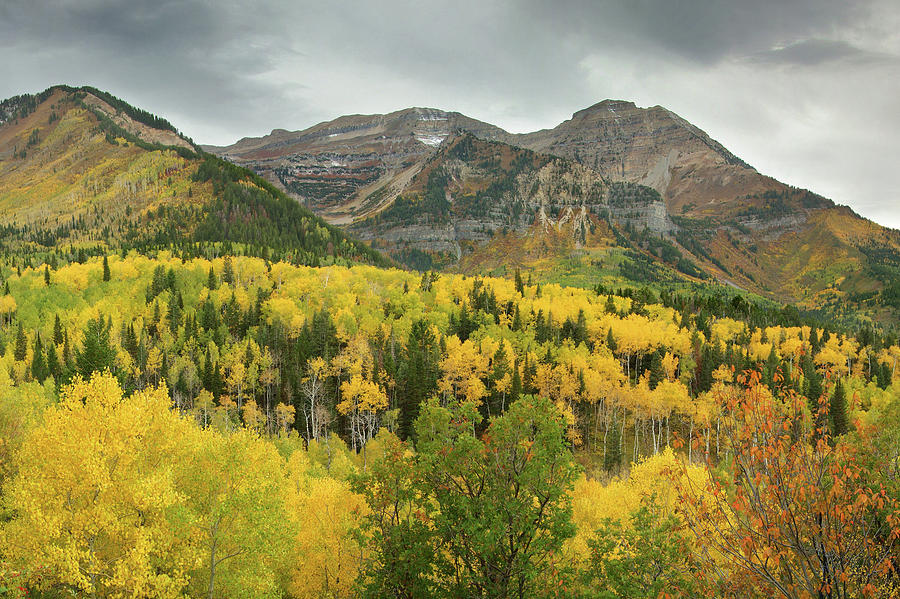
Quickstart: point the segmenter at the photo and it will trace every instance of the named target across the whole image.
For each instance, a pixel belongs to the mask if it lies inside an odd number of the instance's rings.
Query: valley
[[[298,133],[280,130],[224,148],[197,145],[165,120],[96,88],[59,86],[0,102],[0,598],[60,597],[515,598],[745,598],[834,596],[897,597],[900,546],[899,233],[861,218],[845,207],[761,175],[695,127],[665,109],[605,100],[551,130],[516,136],[456,113],[420,108],[373,116],[346,116]]]

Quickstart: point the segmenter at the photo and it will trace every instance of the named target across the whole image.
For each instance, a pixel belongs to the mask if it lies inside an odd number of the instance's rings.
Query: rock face
[[[408,181],[422,167],[424,162],[451,133],[462,129],[486,137],[495,137],[506,133],[498,128],[457,113],[424,108],[412,108],[384,115],[358,115],[346,116],[297,132],[277,130],[262,138],[246,138],[229,147],[206,147],[212,152],[256,171],[332,222],[344,224],[377,210],[396,195]],[[381,188],[383,197],[376,197],[366,205],[362,201]]]
[[[818,306],[889,289],[895,260],[900,269],[900,233],[878,227],[810,191],[792,188],[755,170],[697,127],[663,107],[639,108],[630,101],[606,100],[578,112],[555,128],[517,135],[457,113],[417,107],[384,115],[347,116],[297,132],[275,130],[269,135],[210,150],[264,176],[332,222],[346,227],[412,267],[455,266],[460,258],[498,237],[495,233],[534,234],[563,231],[576,246],[591,237],[584,230],[603,231],[617,243],[625,243],[658,258],[642,231],[663,237],[708,276],[778,299]],[[890,256],[887,270],[875,262]]]
[[[684,205],[675,199],[684,193],[683,179],[688,178],[695,184],[702,182],[708,187],[721,190],[727,174],[733,177],[752,176],[757,174],[754,169],[735,156],[701,130],[673,113],[659,106],[641,110],[630,101],[606,100],[573,114],[572,118],[549,130],[510,136],[505,141],[534,150],[573,159],[614,180],[623,180],[653,187],[671,204]],[[711,182],[709,175],[717,173]]]
[[[246,138],[229,147],[205,147],[210,151],[259,173],[333,223],[347,226],[358,236],[402,259],[422,251],[433,255],[440,264],[450,264],[475,245],[486,243],[498,229],[523,232],[538,220],[557,224],[557,218],[569,222],[576,241],[584,235],[575,231],[575,222],[583,229],[588,219],[576,217],[582,213],[602,218],[667,235],[676,230],[660,195],[638,185],[609,185],[603,174],[570,158],[559,160],[544,152],[529,152],[527,157],[508,142],[520,139],[501,129],[457,113],[424,108],[412,108],[384,115],[350,115],[297,132],[277,130],[262,138]],[[430,177],[437,171],[448,180],[440,188],[447,198],[446,214],[440,219],[419,215],[409,204],[425,197]]]
[[[658,193],[648,187],[621,182],[612,183],[598,173],[573,161],[534,152],[500,142],[483,140],[469,133],[451,134],[388,205],[376,213],[355,222],[348,227],[356,235],[412,266],[449,266],[489,241],[499,232],[523,235],[530,231],[565,233],[577,248],[583,245],[599,222],[610,221],[637,229],[650,228],[660,234],[671,233],[675,228]],[[376,189],[372,195],[386,196]]]
[[[647,215],[649,229],[665,232],[667,215],[728,220],[763,212],[767,205],[766,193],[786,194],[791,188],[759,173],[697,127],[661,106],[644,109],[625,101],[607,100],[580,111],[554,128],[525,134],[514,134],[457,113],[416,107],[384,115],[346,116],[295,133],[277,129],[263,138],[246,138],[229,147],[207,147],[210,151],[256,171],[336,224],[347,224],[381,210],[400,194],[447,137],[460,129],[480,138],[497,141],[578,162],[612,181],[623,181],[649,186],[661,194],[667,214]],[[810,206],[796,205],[789,208],[801,214]],[[819,197],[817,204],[832,205]]]
[[[720,218],[734,216],[750,206],[758,205],[753,196],[775,189],[782,192],[787,187],[773,179],[762,175],[700,129],[663,107],[637,108],[633,102],[606,100],[573,114],[572,118],[551,129],[524,134],[500,136],[504,141],[536,151],[573,159],[613,180],[622,180],[649,186],[657,190],[662,196],[670,213],[677,215]]]

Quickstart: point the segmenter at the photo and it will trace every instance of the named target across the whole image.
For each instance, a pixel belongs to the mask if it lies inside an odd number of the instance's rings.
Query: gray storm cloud
[[[460,1],[452,3],[393,0],[382,2],[211,1],[7,0],[0,4],[0,97],[37,91],[57,83],[92,84],[167,118],[200,143],[225,144],[277,128],[299,129],[343,114],[385,112],[414,105],[456,110],[517,132],[554,126],[577,110],[605,98],[630,99],[644,106],[660,104],[686,117],[763,172],[794,185],[809,188],[886,225],[900,228],[900,135],[900,109],[900,8],[894,1],[684,1]]]

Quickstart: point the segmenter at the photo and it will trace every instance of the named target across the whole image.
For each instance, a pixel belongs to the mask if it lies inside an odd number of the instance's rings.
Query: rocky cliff
[[[535,223],[590,222],[616,241],[647,250],[660,244],[674,244],[668,253],[695,262],[707,276],[781,300],[793,301],[811,307],[889,294],[900,267],[900,233],[879,227],[811,191],[793,188],[758,172],[696,126],[663,107],[640,108],[628,101],[606,100],[578,112],[555,128],[518,135],[456,113],[427,109],[409,109],[385,115],[347,116],[298,132],[274,131],[268,136],[212,150],[267,177],[332,222],[351,227],[355,233],[417,267],[456,265],[462,256],[487,244],[498,233],[540,235],[541,227],[530,229]],[[448,149],[460,137],[456,131],[498,144],[479,149],[477,162],[452,156]],[[530,151],[541,160],[510,175],[507,148]],[[426,193],[436,163],[447,179],[440,196]],[[603,182],[602,198],[590,197],[591,187],[572,183],[583,176]],[[447,219],[437,222],[427,212],[442,198],[447,204]],[[568,233],[575,248],[583,235],[575,225]],[[644,230],[662,239],[659,243],[646,241]],[[476,195],[478,209],[465,208]],[[499,194],[496,187],[501,180],[509,184]],[[548,169],[554,158],[566,160]],[[493,181],[479,191],[478,182]]]

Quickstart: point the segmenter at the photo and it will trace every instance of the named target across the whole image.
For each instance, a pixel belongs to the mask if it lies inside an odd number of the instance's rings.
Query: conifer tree
[[[844,434],[849,430],[848,420],[846,394],[842,383],[839,379],[835,385],[833,393],[830,400],[830,413],[833,433],[836,437]]]
[[[763,374],[764,376],[764,382],[771,388],[773,387],[775,374],[779,365],[779,361],[774,344],[773,344],[767,358]]]
[[[214,270],[211,265],[208,272],[207,287],[211,290],[216,290],[218,283]]]
[[[879,367],[876,366],[876,375],[878,388],[885,389],[892,383],[892,369],[888,363],[884,363]]]
[[[43,345],[41,339],[40,334],[36,334],[33,349],[33,354],[31,368],[31,374],[33,379],[38,382],[42,382],[48,377],[48,370],[44,355]]]
[[[604,308],[607,313],[614,314],[617,312],[615,304],[612,295],[608,295]]]
[[[608,329],[607,340],[607,345],[611,352],[616,353],[618,346],[611,327]]]
[[[658,385],[665,377],[665,373],[662,366],[662,358],[659,350],[653,353],[650,366],[648,383],[651,390],[655,389]]]
[[[62,368],[57,355],[56,347],[54,343],[50,343],[47,348],[47,372],[56,379],[59,379],[62,373]]]
[[[178,330],[182,323],[183,315],[183,300],[181,292],[179,291],[176,296],[170,298],[168,306],[167,317],[170,329],[174,335]]]
[[[60,318],[58,313],[55,316],[53,334],[53,342],[58,345],[63,343],[63,330]]]
[[[105,321],[102,315],[98,315],[96,319],[89,320],[84,331],[84,337],[81,349],[76,349],[75,356],[76,370],[86,380],[94,371],[114,370],[115,350],[110,343],[110,328],[111,324]]]
[[[49,266],[45,265],[44,274],[44,278],[45,286],[49,287],[51,282],[50,277],[50,275]]]
[[[103,281],[110,281],[111,277],[111,274],[108,261],[108,257],[104,254],[103,261]]]
[[[19,322],[16,338],[14,353],[14,357],[16,361],[23,361],[27,354],[27,339],[21,322]]]
[[[234,281],[234,273],[232,261],[231,256],[226,256],[224,259],[223,273],[222,278],[223,283],[232,284]]]

